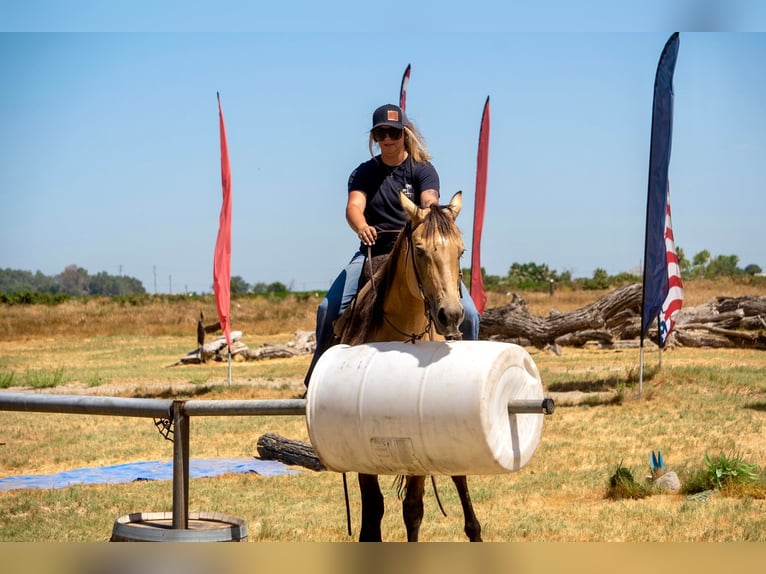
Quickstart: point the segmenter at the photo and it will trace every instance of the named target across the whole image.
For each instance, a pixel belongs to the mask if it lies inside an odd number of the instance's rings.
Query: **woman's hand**
[[[372,226],[366,225],[361,228],[358,233],[358,236],[362,243],[369,246],[373,245],[375,243],[377,236],[377,230]]]

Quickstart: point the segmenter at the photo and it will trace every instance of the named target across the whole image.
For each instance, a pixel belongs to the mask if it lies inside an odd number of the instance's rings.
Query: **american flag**
[[[664,235],[666,251],[666,256],[668,279],[668,293],[664,301],[658,318],[659,344],[663,347],[675,325],[676,318],[682,306],[684,294],[680,268],[675,246],[671,220],[670,191],[668,186],[666,202],[665,231]]]

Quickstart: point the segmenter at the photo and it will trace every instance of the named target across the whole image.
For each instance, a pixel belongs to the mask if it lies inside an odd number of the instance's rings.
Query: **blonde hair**
[[[431,155],[427,148],[423,137],[411,122],[403,127],[405,142],[405,149],[413,160],[417,163],[423,163],[431,160]],[[373,136],[372,131],[369,132],[369,150],[372,157],[375,158],[374,146],[376,143]]]

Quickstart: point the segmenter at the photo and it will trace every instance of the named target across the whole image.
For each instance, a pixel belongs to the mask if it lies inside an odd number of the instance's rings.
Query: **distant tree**
[[[704,275],[706,278],[727,277],[735,276],[744,273],[738,267],[739,258],[735,255],[720,255],[717,256],[709,262],[705,269]]]
[[[708,263],[710,259],[710,252],[706,249],[701,251],[694,255],[692,263],[696,267],[705,267]]]
[[[583,283],[583,288],[587,290],[594,290],[607,289],[612,285],[607,271],[601,268],[594,269],[593,277],[590,279],[586,279]]]
[[[267,288],[267,292],[272,293],[282,293],[287,292],[287,286],[282,283],[277,281],[269,284]]]
[[[67,266],[64,270],[57,278],[64,292],[70,295],[75,296],[88,295],[88,290],[89,278],[87,270],[76,265],[72,264]]]
[[[679,263],[679,267],[682,275],[688,275],[691,270],[692,265],[690,261],[686,257],[684,252],[682,248],[677,246],[676,251]]]
[[[105,272],[100,272],[95,275],[90,277],[87,289],[89,294],[93,295],[116,296],[123,296],[139,294],[144,294],[145,290],[141,282],[133,277],[111,275]]]
[[[533,262],[523,263],[513,263],[510,268],[508,274],[508,282],[510,286],[522,289],[548,289],[551,280],[558,281],[558,275],[555,270],[551,270],[547,264],[538,264]]]
[[[242,294],[250,292],[251,288],[250,284],[245,281],[242,277],[238,276],[233,276],[230,280],[230,290],[231,294]]]
[[[123,295],[144,294],[145,291],[140,281],[132,277],[122,276],[113,276],[103,272],[90,276],[86,270],[75,265],[70,265],[60,274],[54,277],[48,276],[38,270],[34,275],[29,271],[5,269],[0,271],[0,293],[49,293],[53,295],[64,294],[75,296],[81,296],[86,294],[111,296],[116,295]]]
[[[253,285],[251,292],[255,294],[264,294],[268,293],[268,286],[266,283],[262,282],[258,282]]]
[[[32,273],[28,271],[9,269],[0,270],[0,292],[5,293],[13,293],[35,291],[34,280]]]
[[[755,275],[762,273],[762,268],[756,264],[749,264],[744,268],[744,272],[747,274],[752,276]]]

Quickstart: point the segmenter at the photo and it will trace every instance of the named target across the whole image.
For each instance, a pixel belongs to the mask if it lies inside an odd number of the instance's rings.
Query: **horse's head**
[[[462,207],[462,192],[458,191],[451,199],[447,206],[434,206],[424,209],[420,208],[401,193],[401,203],[411,222],[411,239],[412,267],[411,280],[414,289],[422,295],[431,318],[438,333],[448,339],[460,339],[461,335],[459,329],[464,317],[464,310],[460,302],[461,288],[460,258],[465,250],[460,231],[454,223]]]

